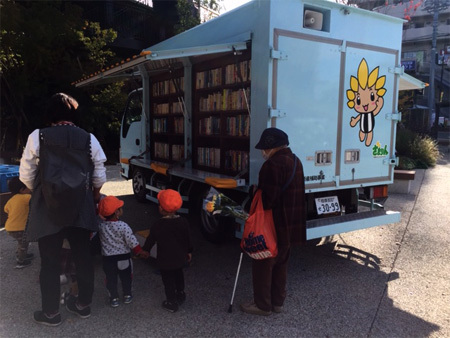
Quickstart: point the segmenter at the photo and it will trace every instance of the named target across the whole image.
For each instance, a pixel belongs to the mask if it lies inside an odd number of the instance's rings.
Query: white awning
[[[414,77],[407,74],[408,73],[404,73],[400,75],[400,82],[399,89],[400,91],[405,90],[413,90],[422,89],[429,85],[428,84],[423,82],[418,79],[414,78]]]
[[[144,66],[148,72],[168,69],[169,64],[181,63],[183,58],[229,52],[243,50],[247,49],[247,41],[238,41],[236,42],[228,42],[219,44],[200,46],[196,46],[180,49],[157,50],[153,51],[149,50],[145,50],[138,56],[134,56],[133,58],[119,64],[113,65],[96,73],[72,83],[77,87],[82,87],[88,85],[112,82],[140,75],[140,66]]]

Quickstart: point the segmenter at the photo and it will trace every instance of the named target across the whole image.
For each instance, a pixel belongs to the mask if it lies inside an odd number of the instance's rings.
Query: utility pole
[[[439,12],[446,9],[449,4],[449,0],[426,0],[424,7],[427,12],[433,15],[433,22],[432,45],[430,59],[430,71],[428,103],[429,109],[428,129],[431,130],[434,121],[435,111],[435,79],[436,51],[436,47],[438,20]]]

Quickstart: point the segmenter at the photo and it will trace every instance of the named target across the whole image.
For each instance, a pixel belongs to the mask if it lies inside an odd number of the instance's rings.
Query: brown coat
[[[303,166],[300,160],[296,157],[297,163],[296,172],[292,181],[283,193],[282,190],[283,186],[287,183],[291,176],[294,168],[294,155],[289,148],[283,148],[278,151],[264,163],[259,173],[259,181],[258,186],[262,191],[262,197],[264,209],[272,209],[273,213],[274,222],[277,234],[277,241],[279,246],[285,246],[303,244],[306,240],[306,213],[305,192]]]

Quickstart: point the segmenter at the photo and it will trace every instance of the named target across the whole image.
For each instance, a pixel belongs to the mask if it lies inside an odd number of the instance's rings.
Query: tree
[[[81,41],[89,53],[87,58],[98,68],[102,68],[107,65],[107,61],[112,59],[115,55],[111,50],[106,48],[107,44],[113,42],[117,37],[117,33],[112,29],[101,29],[100,24],[96,22],[85,22],[85,24],[82,28],[82,30],[76,32],[78,37],[79,41]]]
[[[179,18],[179,24],[175,24],[175,35],[180,33],[196,26],[200,24],[200,19],[195,9],[192,1],[188,0],[177,0],[176,6]]]
[[[200,0],[202,1],[202,5],[213,10],[217,12],[220,12],[221,7],[220,2],[223,0]]]
[[[71,2],[61,1],[23,1],[1,0],[1,42],[0,55],[1,89],[1,133],[2,137],[1,148],[3,154],[5,150],[20,152],[25,142],[25,136],[34,129],[44,127],[42,116],[49,97],[56,92],[66,92],[73,95],[80,101],[89,102],[85,94],[69,84],[108,62],[113,62],[113,54],[105,49],[105,45],[117,36],[113,30],[103,30],[95,23],[86,23],[82,18],[82,10]]]

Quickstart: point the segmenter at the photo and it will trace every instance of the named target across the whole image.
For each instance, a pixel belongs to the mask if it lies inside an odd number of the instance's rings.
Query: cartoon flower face
[[[354,105],[354,110],[359,113],[369,113],[375,110],[377,106],[378,96],[377,92],[374,87],[371,87],[363,89],[360,86],[356,93],[354,101],[353,99]]]
[[[360,125],[359,138],[362,143],[364,140],[367,147],[371,145],[373,138],[373,132],[375,124],[375,117],[381,110],[384,104],[383,96],[385,95],[386,91],[384,87],[386,76],[382,76],[378,77],[379,67],[377,67],[369,73],[369,69],[366,60],[363,58],[358,66],[357,77],[353,76],[350,77],[350,89],[348,89],[346,93],[348,101],[347,106],[358,113],[356,117],[351,117],[349,126],[354,127],[358,124]]]
[[[383,88],[385,83],[386,77],[384,76],[378,77],[379,67],[375,67],[370,74],[366,60],[362,59],[358,68],[357,78],[352,75],[350,79],[350,88],[346,93],[349,101],[347,103],[348,107],[353,109],[360,114],[373,112],[377,107],[379,97],[383,97],[387,90]]]

